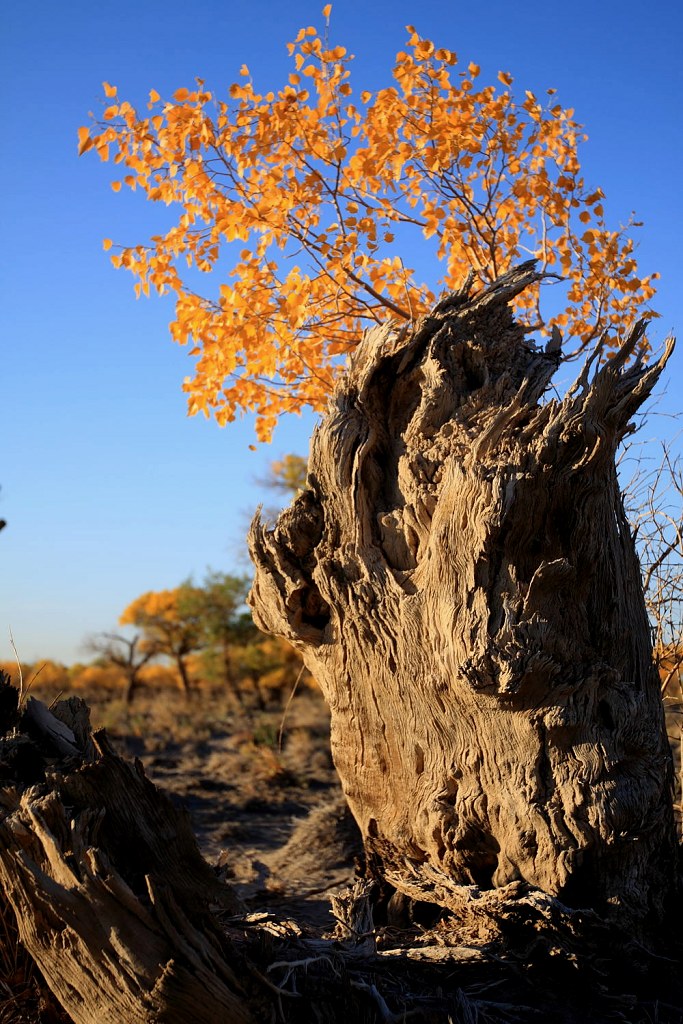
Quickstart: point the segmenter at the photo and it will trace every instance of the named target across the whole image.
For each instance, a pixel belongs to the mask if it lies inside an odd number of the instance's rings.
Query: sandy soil
[[[152,697],[144,695],[128,710],[121,702],[90,698],[94,728],[104,725],[120,753],[141,759],[147,775],[189,813],[202,854],[230,881],[250,909],[265,907],[319,929],[335,924],[329,912],[329,893],[351,884],[355,875],[355,859],[361,855],[360,837],[344,802],[329,751],[329,718],[320,694],[306,689],[294,698],[285,715],[283,710],[237,712],[219,695],[201,694],[188,702],[179,694],[164,692]]]

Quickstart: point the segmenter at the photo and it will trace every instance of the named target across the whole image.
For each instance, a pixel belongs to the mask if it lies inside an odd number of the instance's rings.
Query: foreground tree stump
[[[0,741],[0,768],[2,772],[0,839],[0,890],[16,916],[20,939],[52,991],[75,1024],[147,1024],[152,1021],[173,1024],[213,1024],[220,1020],[246,1024],[259,1020],[258,985],[245,974],[243,960],[220,926],[215,913],[232,914],[243,909],[231,890],[221,883],[200,854],[188,820],[145,776],[141,765],[124,762],[110,747],[104,732],[90,736],[88,707],[76,697],[59,703],[52,711],[32,698],[20,714],[16,691],[2,681],[0,685],[0,710],[5,739]]]
[[[641,936],[657,932],[673,902],[675,844],[671,803],[671,763],[633,540],[623,510],[613,457],[635,413],[654,387],[673,345],[652,365],[634,357],[644,326],[634,329],[616,355],[591,371],[590,361],[564,398],[543,398],[560,360],[559,336],[542,351],[528,341],[509,309],[510,299],[540,278],[533,264],[525,264],[479,295],[450,295],[412,330],[372,329],[354,353],[312,441],[307,488],[269,529],[256,518],[249,537],[256,574],[250,600],[257,625],[297,645],[331,707],[333,758],[376,873],[407,897],[460,912],[484,891],[505,892],[525,882],[573,907],[590,907]]]

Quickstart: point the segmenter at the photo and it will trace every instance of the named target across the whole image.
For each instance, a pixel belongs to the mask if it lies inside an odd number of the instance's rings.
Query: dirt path
[[[329,752],[327,713],[318,697],[306,693],[288,714],[280,742],[281,711],[246,716],[223,713],[206,729],[204,706],[188,714],[197,720],[171,732],[164,725],[176,704],[173,695],[165,714],[139,706],[133,715],[106,724],[120,752],[141,759],[148,776],[187,810],[203,854],[225,875],[251,910],[267,907],[316,928],[335,924],[329,912],[329,892],[348,886],[354,879],[354,858],[361,855],[360,837],[345,805]]]

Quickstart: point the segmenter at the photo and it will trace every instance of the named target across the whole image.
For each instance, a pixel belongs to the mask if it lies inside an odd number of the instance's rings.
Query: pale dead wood
[[[31,756],[33,774],[43,778],[31,786],[5,786],[1,793],[2,819],[0,826],[0,886],[17,919],[21,941],[75,1024],[146,1024],[163,1020],[177,1024],[225,1019],[243,1024],[255,1020],[241,976],[241,958],[233,951],[208,910],[212,905],[234,913],[241,905],[201,858],[187,818],[145,778],[141,765],[127,765],[112,751],[103,733],[90,740],[85,704],[75,698],[57,705],[54,712],[32,699],[21,720],[32,739],[23,741],[22,761],[14,760],[19,775]],[[9,742],[3,748],[3,764],[7,764]]]
[[[334,759],[370,858],[380,876],[408,896],[459,911],[475,890],[500,890],[521,880],[573,906],[590,906],[640,931],[658,927],[671,903],[675,856],[670,792],[671,766],[637,562],[616,479],[615,451],[662,371],[674,342],[657,362],[646,365],[636,353],[644,325],[636,326],[615,356],[601,363],[598,348],[564,399],[543,399],[560,357],[558,337],[540,351],[514,322],[507,302],[539,277],[533,264],[525,264],[477,296],[453,295],[412,330],[372,329],[356,350],[312,441],[308,487],[268,530],[256,518],[249,537],[256,573],[250,600],[257,624],[297,645],[331,706]]]

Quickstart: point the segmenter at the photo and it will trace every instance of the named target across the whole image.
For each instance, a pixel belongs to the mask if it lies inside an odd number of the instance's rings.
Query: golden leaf
[[[578,155],[583,130],[556,101],[511,94],[512,74],[500,72],[497,83],[473,86],[481,67],[473,61],[453,82],[449,75],[457,55],[423,39],[410,27],[407,50],[396,55],[393,84],[372,91],[359,87],[360,107],[351,104],[351,70],[344,47],[330,47],[310,25],[287,47],[296,64],[280,89],[260,96],[251,84],[247,65],[241,67],[242,84],[229,87],[234,103],[218,103],[214,112],[200,79],[195,93],[180,88],[158,116],[141,120],[128,102],[106,108],[106,124],[79,130],[79,153],[94,147],[104,161],[111,146],[124,183],[178,210],[166,230],[143,245],[119,249],[110,259],[133,273],[137,294],[172,292],[176,303],[170,336],[193,354],[194,374],[183,383],[190,411],[214,416],[221,426],[245,411],[255,414],[259,439],[268,439],[279,415],[308,405],[319,411],[327,400],[341,356],[348,354],[369,322],[389,316],[399,322],[424,316],[440,291],[458,289],[471,268],[486,285],[530,252],[568,279],[567,297],[551,320],[579,340],[648,314],[655,278],[640,277],[626,229],[610,232],[603,221],[603,192],[584,185]],[[236,250],[227,282],[215,289],[219,301],[197,294],[196,271],[216,270],[223,246]],[[433,280],[425,283],[400,258],[397,239],[408,253],[416,238],[437,267]],[[530,289],[515,300],[516,317],[526,326],[543,322],[540,289]],[[230,173],[212,174],[218,153]],[[149,90],[150,105],[161,101],[157,90]]]
[[[93,147],[94,142],[87,127],[82,127],[78,129],[78,139],[79,143],[78,148],[78,155],[80,156]]]

